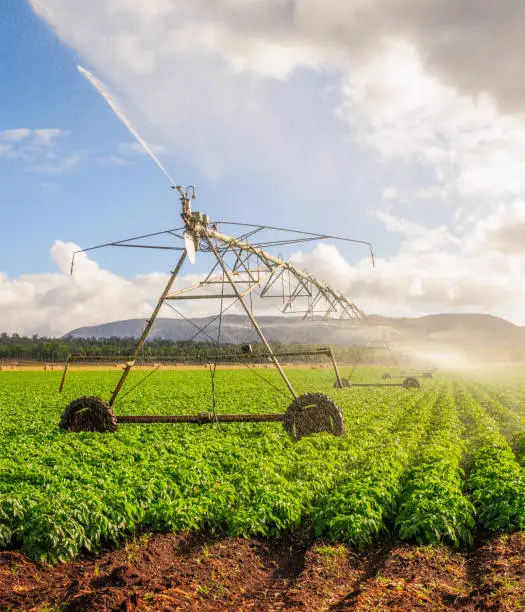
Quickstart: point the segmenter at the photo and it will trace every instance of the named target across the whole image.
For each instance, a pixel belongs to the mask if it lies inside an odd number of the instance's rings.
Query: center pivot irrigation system
[[[86,70],[79,66],[80,71],[98,91],[167,177],[180,196],[183,225],[177,228],[103,244],[73,254],[71,269],[72,274],[78,254],[105,247],[152,249],[180,252],[179,258],[131,355],[124,365],[121,376],[107,401],[95,396],[83,396],[70,403],[61,416],[60,427],[72,431],[115,431],[120,423],[189,423],[282,422],[285,430],[295,439],[317,432],[328,432],[338,436],[344,433],[343,413],[332,399],[321,393],[309,393],[298,395],[282,367],[279,358],[293,354],[274,351],[253,314],[253,302],[261,299],[273,302],[283,314],[296,314],[304,319],[337,318],[368,323],[367,317],[356,305],[339,292],[265,249],[300,244],[327,239],[368,246],[373,265],[374,259],[372,247],[369,242],[272,226],[225,222],[212,222],[207,214],[191,210],[195,192],[192,186],[185,189],[175,183],[149,146],[134,129],[98,80]],[[202,328],[188,320],[196,329],[195,337],[202,334],[216,343],[217,350],[213,363],[209,362],[212,391],[212,411],[195,414],[155,416],[135,415],[116,416],[113,409],[117,401],[136,387],[121,395],[125,383],[142,350],[162,307],[166,305],[183,317],[185,316],[173,305],[182,300],[216,300],[220,303],[219,314]],[[245,312],[265,351],[256,355],[266,358],[277,369],[286,390],[277,389],[286,396],[291,395],[292,400],[285,412],[276,414],[220,414],[215,411],[215,370],[220,357],[219,350],[222,316],[236,304]],[[186,260],[194,264],[198,252],[212,258],[212,268],[202,279],[191,286],[175,289],[174,284]],[[330,359],[336,378],[335,386],[342,388],[350,384],[342,378],[331,348],[295,351],[292,356],[323,355]],[[237,357],[249,367],[251,345],[246,345]],[[63,389],[69,365],[75,358],[71,355],[66,362],[59,390]],[[224,225],[235,230],[236,237],[222,232]],[[385,383],[390,385],[410,387],[405,381],[401,383]],[[211,337],[213,323],[217,329],[215,338]]]
[[[348,377],[338,378],[334,381],[334,388],[365,387],[403,387],[406,389],[413,389],[422,387],[418,379],[432,379],[434,370],[406,371],[402,369],[397,358],[392,350],[390,341],[372,342],[370,339],[359,351],[355,362]],[[387,354],[391,363],[398,373],[393,375],[387,371],[382,374],[381,381],[376,382],[358,383],[352,382],[352,378],[365,353],[372,350],[382,352]],[[393,379],[403,379],[402,382],[393,382]]]

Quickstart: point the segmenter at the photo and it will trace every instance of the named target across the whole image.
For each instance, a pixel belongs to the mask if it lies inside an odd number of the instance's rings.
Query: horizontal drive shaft
[[[189,423],[204,424],[217,422],[221,423],[246,422],[282,422],[284,419],[284,414],[215,414],[211,412],[205,412],[193,415],[131,415],[118,416],[117,420],[118,424],[125,423]]]

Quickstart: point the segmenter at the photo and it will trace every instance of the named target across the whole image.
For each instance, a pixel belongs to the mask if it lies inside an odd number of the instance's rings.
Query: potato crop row
[[[344,438],[321,433],[293,443],[278,424],[178,425],[121,425],[115,434],[67,433],[56,427],[64,406],[80,395],[92,394],[106,397],[119,373],[87,372],[73,374],[63,395],[57,395],[60,372],[4,372],[0,376],[0,547],[18,547],[35,559],[56,563],[119,541],[138,530],[209,531],[234,535],[274,537],[301,527],[314,528],[318,536],[362,547],[385,534],[420,543],[442,542],[457,545],[469,542],[477,526],[490,529],[523,529],[525,525],[525,480],[517,447],[513,448],[503,434],[514,433],[519,423],[509,413],[510,409],[487,386],[442,375],[424,382],[421,389],[407,390],[395,387],[334,389],[330,370],[290,370],[290,376],[300,393],[311,391],[327,393],[342,407],[347,426]],[[115,407],[117,414],[170,414],[207,411],[211,406],[209,375],[203,371],[159,372]],[[283,412],[291,399],[246,371],[218,370],[215,381],[217,409],[222,412]],[[379,380],[381,371],[363,367],[357,374],[362,381]],[[264,376],[281,389],[276,372],[264,371]],[[139,373],[130,376],[129,388],[141,378]]]

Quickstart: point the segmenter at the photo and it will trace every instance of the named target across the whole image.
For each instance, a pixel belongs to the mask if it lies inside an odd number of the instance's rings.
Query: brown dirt
[[[199,611],[232,610],[445,610],[515,610],[525,608],[525,534],[487,538],[472,552],[460,552],[441,547],[421,548],[404,545],[380,544],[363,553],[356,553],[345,546],[311,542],[305,535],[286,538],[275,544],[235,538],[215,538],[198,535],[156,534],[137,538],[118,550],[108,551],[98,556],[85,556],[73,562],[53,567],[33,563],[19,552],[0,551],[0,610],[41,610],[95,611],[116,610],[192,610]]]

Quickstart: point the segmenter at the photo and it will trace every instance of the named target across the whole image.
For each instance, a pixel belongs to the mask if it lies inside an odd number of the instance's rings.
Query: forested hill
[[[289,344],[326,344],[344,346],[365,344],[371,339],[375,341],[388,335],[392,339],[414,342],[442,342],[446,344],[478,344],[482,347],[500,346],[525,348],[525,329],[501,318],[486,314],[448,313],[415,317],[396,318],[373,315],[369,317],[371,325],[345,320],[329,320],[319,319],[303,321],[300,317],[260,316],[258,321],[269,340]],[[216,317],[188,319],[158,318],[153,327],[150,338],[176,341],[196,340],[207,341],[217,339],[219,322]],[[112,322],[72,330],[69,335],[78,338],[138,337],[144,327],[144,319],[132,319]],[[220,330],[221,342],[234,344],[257,341],[257,337],[247,317],[227,314],[223,316]],[[199,328],[205,328],[206,335],[197,333]]]
[[[401,352],[411,354],[451,350],[467,359],[525,361],[525,329],[500,318],[482,314],[439,314],[416,318],[392,318],[370,315],[370,325],[343,320],[323,320],[303,321],[299,318],[273,317],[259,317],[259,322],[267,337],[274,346],[289,350],[307,346],[334,346],[338,355],[352,356],[364,345],[392,345]],[[0,359],[60,361],[69,353],[98,356],[130,355],[144,326],[144,319],[132,319],[76,329],[61,338],[23,337],[16,335],[0,334]],[[156,321],[144,350],[144,355],[175,358],[209,352],[215,345],[219,330],[217,318],[210,317],[190,320],[181,320],[161,318]],[[239,350],[239,345],[246,343],[259,344],[259,339],[246,317],[225,314],[220,327],[221,351]],[[199,328],[206,331],[199,334]]]

